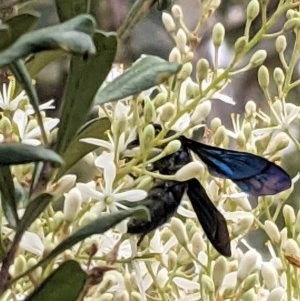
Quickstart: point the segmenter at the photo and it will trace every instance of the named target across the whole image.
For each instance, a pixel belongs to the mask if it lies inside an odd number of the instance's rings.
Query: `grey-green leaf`
[[[53,196],[47,193],[43,193],[30,202],[27,207],[23,216],[19,223],[17,231],[19,233],[24,233],[24,232],[38,217],[46,208],[49,204],[53,198]]]
[[[31,78],[35,79],[39,72],[50,63],[59,58],[62,57],[63,53],[61,50],[50,50],[48,51],[44,51],[40,53],[38,53],[31,57],[29,59],[25,64],[29,74],[30,74]]]
[[[1,203],[2,209],[7,220],[11,226],[16,227],[18,222],[17,208],[16,204],[15,195],[15,190],[12,175],[9,166],[1,166],[0,169],[0,183],[1,199]]]
[[[15,165],[20,164],[24,164],[32,162],[45,161],[51,162],[57,165],[62,165],[63,161],[60,156],[53,151],[39,146],[35,146],[18,143],[2,143],[0,146],[0,166]]]
[[[37,289],[29,296],[24,301],[56,301],[60,300],[67,301],[76,301],[83,289],[88,278],[88,275],[81,268],[79,263],[73,260],[71,260],[63,263],[49,276],[45,279]]]
[[[20,14],[19,14],[7,20],[4,24],[8,26],[8,30],[6,31],[0,31],[0,48],[1,50],[7,47],[14,42],[23,34],[32,29],[38,20],[39,18],[39,14],[32,12],[28,12]]]
[[[22,35],[17,41],[0,53],[0,67],[10,64],[17,60],[25,57],[32,53],[38,52],[43,50],[58,49],[62,49],[66,51],[78,54],[94,54],[96,50],[91,37],[94,31],[95,25],[94,19],[89,15],[81,15],[64,23],[50,27],[45,28]]]
[[[85,13],[89,13],[88,10],[88,2],[90,1],[84,0],[56,0],[55,3],[56,3],[57,11],[59,17],[61,21],[64,21],[69,19],[77,15]]]
[[[136,62],[128,69],[124,73],[118,77],[112,82],[102,89],[99,90],[95,98],[95,104],[99,105],[108,102],[114,101],[133,95],[137,94],[154,86],[160,84],[179,71],[181,65],[176,63],[171,63],[164,60],[158,57],[154,56],[147,56],[140,59]]]
[[[81,142],[80,143],[80,139],[87,138],[95,138],[104,140],[108,139],[105,133],[110,127],[110,123],[108,118],[99,118],[92,120],[85,124],[78,133],[68,146],[65,152],[62,156],[64,163],[60,168],[57,175],[57,179],[59,178],[75,164],[86,155],[91,152],[97,148],[97,146]]]
[[[78,57],[72,57],[69,75],[66,86],[62,104],[60,120],[56,149],[59,154],[63,154],[68,147],[69,143],[73,140],[79,129],[87,119],[87,115],[91,107],[95,95],[98,89],[107,76],[111,68],[116,53],[117,45],[117,40],[115,34],[106,34],[102,32],[96,32],[93,39],[98,53],[96,55],[85,60]]]

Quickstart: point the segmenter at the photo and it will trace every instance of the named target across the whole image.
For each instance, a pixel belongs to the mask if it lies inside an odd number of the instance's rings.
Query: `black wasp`
[[[291,180],[288,174],[280,167],[264,158],[249,153],[229,150],[211,146],[180,136],[181,147],[178,151],[153,163],[152,169],[162,174],[171,175],[175,173],[183,166],[192,161],[191,151],[197,155],[206,165],[210,174],[217,177],[229,179],[236,183],[241,190],[253,196],[271,195],[287,189],[291,186]],[[133,234],[141,234],[141,239],[148,233],[165,223],[170,218],[174,215],[180,203],[184,193],[186,192],[190,200],[199,221],[206,235],[211,243],[218,252],[226,257],[231,255],[230,240],[225,218],[218,210],[211,201],[205,190],[197,179],[192,179],[184,182],[170,181],[160,181],[151,188],[146,199],[140,202],[149,209],[151,220],[131,219],[128,224],[128,233]],[[177,133],[171,129],[166,136],[171,137]],[[159,125],[154,125],[157,134],[162,129]],[[139,144],[137,140],[130,144],[131,147]]]

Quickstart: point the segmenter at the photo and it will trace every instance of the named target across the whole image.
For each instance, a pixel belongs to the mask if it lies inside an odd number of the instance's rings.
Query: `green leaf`
[[[124,98],[132,95],[137,94],[154,86],[160,84],[179,71],[181,65],[176,63],[171,63],[164,60],[158,57],[152,56],[147,56],[144,58],[142,58],[137,61],[128,69],[124,73],[118,77],[112,82],[102,89],[99,90],[95,98],[95,104],[99,104],[98,105]]]
[[[63,162],[60,156],[53,151],[39,146],[35,146],[18,143],[4,143],[0,145],[0,166],[15,165],[20,164],[24,164],[32,162],[44,161],[48,161],[56,164],[60,166]]]
[[[29,296],[24,301],[56,301],[60,300],[67,301],[76,301],[83,289],[88,278],[88,276],[81,268],[79,263],[73,260],[69,260],[61,264],[51,275],[47,277],[35,291]]]
[[[30,74],[30,77],[34,79],[43,68],[44,68],[50,63],[61,57],[62,57],[63,53],[61,50],[51,50],[47,51],[44,51],[40,53],[38,53],[29,58],[29,59],[25,64],[29,74]]]
[[[0,183],[1,199],[1,203],[4,214],[7,220],[11,226],[16,227],[19,219],[17,213],[17,209],[15,197],[15,190],[14,186],[13,179],[9,166],[1,166],[0,169]]]
[[[104,140],[108,139],[105,133],[110,127],[110,123],[108,118],[99,118],[92,120],[85,124],[78,133],[68,146],[66,150],[62,156],[64,163],[59,170],[56,179],[58,179],[76,163],[86,155],[91,152],[97,148],[97,146],[81,142],[78,140],[85,138],[95,138]]]
[[[115,34],[105,34],[97,31],[94,36],[94,41],[97,51],[96,55],[85,60],[78,57],[72,57],[70,71],[65,90],[62,107],[56,149],[59,154],[63,154],[66,150],[70,142],[72,141],[78,130],[86,120],[87,115],[91,107],[95,95],[98,89],[107,76],[110,70],[115,56],[117,45],[117,40]]]
[[[37,22],[39,18],[39,14],[32,12],[25,12],[27,13],[20,14],[13,17],[12,18],[7,20],[4,24],[8,26],[8,29],[5,33],[4,31],[0,32],[0,48],[1,50],[7,47],[18,39],[20,36],[29,31],[34,27]]]
[[[53,198],[53,196],[49,194],[45,193],[43,193],[37,197],[29,203],[22,218],[19,223],[17,231],[17,233],[24,233],[24,231],[30,227],[30,226],[39,216],[46,208],[49,204]]]
[[[38,52],[43,50],[58,49],[62,49],[66,51],[78,54],[95,54],[95,46],[90,35],[94,34],[95,23],[94,19],[89,15],[81,15],[61,24],[41,29],[22,35],[17,41],[0,53],[0,67],[10,64],[17,60],[25,57],[32,53]]]
[[[55,3],[56,3],[57,11],[60,20],[63,21],[67,20],[71,18],[80,14],[87,13],[89,13],[88,4],[89,1],[85,0],[56,0]]]

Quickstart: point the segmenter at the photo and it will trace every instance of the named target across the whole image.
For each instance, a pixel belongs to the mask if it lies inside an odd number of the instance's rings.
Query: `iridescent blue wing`
[[[194,179],[188,180],[188,185],[187,194],[192,204],[193,208],[202,227],[207,237],[216,250],[221,254],[228,257],[231,256],[230,239],[225,218],[223,216],[213,204],[209,198],[206,192],[198,180]]]
[[[249,153],[223,149],[207,145],[182,137],[181,138],[181,142],[187,147],[199,156],[199,157],[207,166],[210,173],[215,176],[232,180],[234,182],[245,192],[255,196],[267,195],[271,195],[287,189],[291,186],[291,180],[288,174],[280,167],[264,158],[254,155]]]

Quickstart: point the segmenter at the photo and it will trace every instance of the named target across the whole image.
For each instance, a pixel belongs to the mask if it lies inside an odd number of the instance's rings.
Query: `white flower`
[[[127,209],[127,207],[119,202],[124,200],[134,202],[144,199],[148,194],[143,190],[136,189],[123,192],[119,192],[122,188],[124,184],[121,184],[115,188],[113,188],[113,184],[115,179],[116,173],[116,167],[113,161],[113,153],[105,153],[96,158],[95,165],[99,168],[103,170],[103,175],[104,183],[100,185],[101,191],[96,190],[92,188],[88,185],[82,183],[78,183],[77,186],[83,195],[86,195],[98,201],[97,205],[95,209],[100,213],[104,211],[105,212],[115,212],[119,209]]]
[[[290,132],[292,124],[299,119],[300,110],[300,106],[297,106],[291,103],[287,103],[281,100],[277,100],[273,103],[269,105],[273,116],[275,120],[276,125],[272,126],[274,122],[267,114],[260,110],[257,116],[263,121],[269,125],[268,127],[254,130],[253,133],[258,136],[271,134],[273,131],[277,130],[284,131],[288,133]]]
[[[12,80],[9,82],[8,89],[6,84],[3,84],[3,90],[2,94],[0,91],[0,107],[2,110],[9,111],[15,111],[17,108],[21,100],[25,99],[27,98],[25,92],[23,91],[20,93],[14,98],[13,97],[12,99],[15,86],[15,80]]]
[[[44,250],[44,246],[39,236],[35,233],[29,231],[25,231],[20,242],[20,248],[33,254],[40,256],[43,254]],[[7,235],[10,240],[13,240],[15,234],[13,230],[5,226],[2,226],[1,229],[2,234]]]
[[[208,96],[209,99],[214,100],[212,99],[220,100],[223,102],[233,105],[237,104],[236,103],[230,96],[223,94],[217,91],[218,92],[214,92],[213,88]],[[202,81],[202,90],[204,90],[212,84],[214,74],[212,73],[210,73],[206,79]],[[227,83],[223,83],[223,82],[219,85],[222,85],[219,91],[222,91],[227,85]]]
[[[34,145],[38,145],[41,144],[39,137],[41,136],[41,132],[40,127],[36,126],[31,129],[30,119],[29,119],[27,113],[20,109],[17,109],[14,114],[13,117],[13,122],[17,125],[18,135],[22,143]],[[59,119],[55,118],[47,118],[43,124],[46,132],[50,131],[59,123]]]
[[[99,244],[100,257],[104,255],[102,254],[108,254],[115,246],[119,241],[122,235],[111,230],[106,231],[101,237]],[[125,239],[127,240],[122,241],[118,249],[118,259],[126,258],[130,258],[132,256],[132,252],[131,245],[129,239]]]
[[[53,105],[54,101],[54,99],[53,99],[49,101],[40,105],[39,106],[39,111],[43,111],[51,109],[55,109],[55,106]],[[26,107],[25,111],[27,115],[31,115],[36,113],[35,112],[32,106],[30,104]]]

